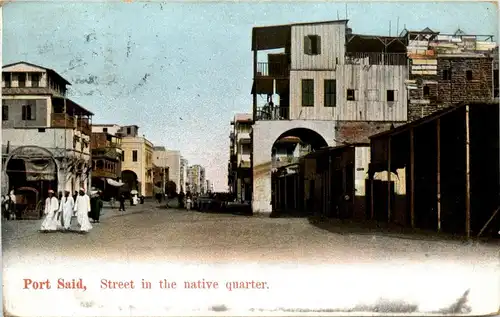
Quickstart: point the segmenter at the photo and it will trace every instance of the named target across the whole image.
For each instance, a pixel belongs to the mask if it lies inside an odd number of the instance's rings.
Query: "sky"
[[[3,64],[24,61],[54,69],[71,82],[70,98],[94,113],[93,123],[135,124],[139,126],[139,133],[157,145],[180,151],[191,165],[200,164],[206,167],[206,177],[212,180],[216,191],[227,191],[227,165],[229,157],[229,142],[230,122],[236,113],[251,112],[252,106],[251,88],[252,76],[251,29],[256,26],[341,19],[346,18],[346,6],[344,2],[184,2],[75,2],[67,1],[21,2],[7,3],[3,9]],[[389,35],[389,20],[392,35],[400,32],[406,24],[407,29],[418,30],[428,27],[443,33],[453,33],[458,28],[470,34],[491,34],[498,38],[498,13],[494,3],[480,2],[349,2],[347,6],[349,25],[356,34]]]

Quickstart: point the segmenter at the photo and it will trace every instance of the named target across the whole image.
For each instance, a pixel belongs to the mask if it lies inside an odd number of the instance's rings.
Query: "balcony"
[[[285,78],[289,78],[290,72],[290,67],[286,63],[266,62],[258,62],[257,65],[257,77],[262,77]]]
[[[345,58],[345,64],[356,65],[381,65],[404,66],[408,64],[408,59],[406,53],[383,53],[361,52],[347,52]]]
[[[74,129],[76,124],[76,120],[73,116],[63,113],[52,113],[51,118],[51,127],[56,128],[61,128]]]
[[[271,109],[269,106],[265,106],[257,108],[256,120],[264,121],[279,120],[289,120],[290,116],[289,115],[289,107],[287,107],[277,106]]]
[[[237,138],[238,142],[249,142],[251,141],[250,132],[238,132],[237,134]]]
[[[78,118],[77,123],[77,130],[84,134],[89,136],[92,134],[91,129],[89,122],[90,121],[86,118]]]

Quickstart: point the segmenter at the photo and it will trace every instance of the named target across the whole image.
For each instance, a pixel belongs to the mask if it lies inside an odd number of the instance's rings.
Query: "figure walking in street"
[[[69,191],[65,191],[65,196],[61,202],[60,203],[62,207],[62,213],[63,231],[67,231],[70,230],[71,226],[71,222],[73,213],[74,205],[74,200],[72,196]]]
[[[45,207],[44,211],[45,217],[41,225],[41,232],[52,232],[58,230],[58,224],[57,215],[59,208],[59,204],[58,199],[54,195],[54,190],[48,190],[48,196],[45,201]]]
[[[99,223],[100,214],[103,206],[103,203],[101,197],[101,192],[99,191],[93,198],[91,204],[91,218],[93,219],[94,223]]]
[[[179,206],[180,209],[184,209],[185,205],[184,203],[185,195],[183,191],[181,191],[178,196],[178,200]]]
[[[16,195],[15,194],[14,188],[12,188],[9,195],[9,212],[11,216],[10,220],[11,219],[16,219],[17,215]]]
[[[76,214],[78,223],[80,227],[80,233],[86,233],[93,228],[89,220],[88,213],[91,211],[90,200],[89,196],[86,194],[84,189],[81,188],[78,196],[75,202],[74,211]]]
[[[119,211],[121,211],[125,212],[125,195],[122,193],[121,192],[119,199]]]

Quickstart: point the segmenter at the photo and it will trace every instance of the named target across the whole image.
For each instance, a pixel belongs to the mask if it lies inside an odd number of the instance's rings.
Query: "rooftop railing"
[[[408,64],[408,59],[406,53],[384,53],[362,52],[347,52],[345,58],[345,63],[353,65],[382,65],[403,66]]]

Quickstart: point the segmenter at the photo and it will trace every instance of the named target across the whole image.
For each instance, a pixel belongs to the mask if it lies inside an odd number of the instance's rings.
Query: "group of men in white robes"
[[[57,230],[67,231],[71,229],[72,216],[76,216],[77,222],[81,233],[86,233],[92,229],[92,226],[88,217],[88,214],[91,209],[89,196],[86,194],[84,189],[80,189],[79,193],[75,201],[69,191],[65,191],[64,197],[61,198],[61,201],[58,200],[53,190],[49,190],[49,195],[45,202],[45,210],[44,208],[45,217],[41,225],[41,231],[44,232],[59,231]]]

